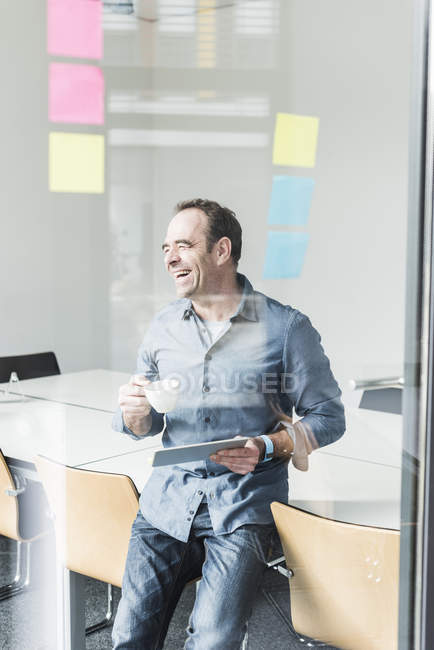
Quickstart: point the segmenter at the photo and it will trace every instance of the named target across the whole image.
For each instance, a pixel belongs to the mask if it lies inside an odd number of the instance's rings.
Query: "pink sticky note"
[[[95,66],[64,63],[51,63],[49,71],[49,119],[53,122],[89,124],[104,124],[104,78],[101,69]]]
[[[103,43],[102,20],[102,7],[101,0],[47,0],[47,50],[49,54],[55,55],[97,59],[102,58]]]

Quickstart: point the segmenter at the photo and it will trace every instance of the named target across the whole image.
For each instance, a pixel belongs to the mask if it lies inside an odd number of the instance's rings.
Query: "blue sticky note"
[[[265,279],[294,278],[298,277],[301,273],[309,238],[308,233],[301,232],[269,231],[268,236],[266,256],[263,276]]]
[[[274,176],[268,216],[268,223],[272,225],[306,225],[310,210],[314,184],[314,179],[305,177],[285,176]]]

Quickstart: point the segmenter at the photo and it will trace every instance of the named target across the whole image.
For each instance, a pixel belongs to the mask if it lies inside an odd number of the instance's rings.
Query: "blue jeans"
[[[162,648],[170,619],[185,584],[190,580],[202,575],[187,631],[186,650],[239,650],[243,639],[255,596],[262,576],[275,529],[273,524],[265,525],[243,525],[230,534],[214,535],[206,503],[201,503],[193,522],[190,538],[187,543],[181,542],[152,526],[143,517],[140,510],[133,525],[123,581],[122,594],[113,629],[114,650],[158,650]]]

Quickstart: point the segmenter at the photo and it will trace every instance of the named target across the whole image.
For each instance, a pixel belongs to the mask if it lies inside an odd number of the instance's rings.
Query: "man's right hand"
[[[152,417],[150,416],[151,406],[145,395],[144,388],[151,383],[144,375],[133,375],[128,384],[122,385],[119,390],[119,405],[122,412],[125,425],[137,435],[144,435],[149,431],[152,421]]]

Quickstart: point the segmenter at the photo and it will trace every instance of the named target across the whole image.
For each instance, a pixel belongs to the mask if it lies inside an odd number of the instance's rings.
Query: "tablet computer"
[[[243,447],[250,438],[246,437],[239,437],[230,439],[173,447],[155,451],[152,463],[153,467],[178,464],[195,461],[208,460],[210,455],[220,450],[230,448]]]

